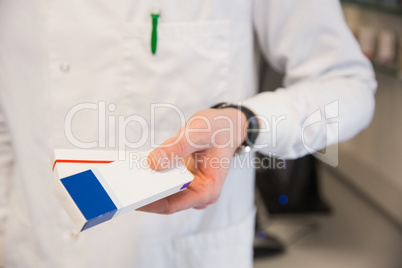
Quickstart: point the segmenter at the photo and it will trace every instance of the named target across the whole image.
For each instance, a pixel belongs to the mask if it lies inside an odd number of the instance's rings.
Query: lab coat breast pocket
[[[161,20],[157,29],[157,48],[155,56],[151,51],[151,37],[152,27],[151,23],[133,23],[125,25],[123,34],[124,80],[124,89],[127,104],[132,113],[139,110],[140,106],[148,110],[152,103],[163,103],[177,106],[185,115],[189,116],[218,102],[227,99],[228,89],[227,90],[229,51],[229,20],[186,22],[165,22]],[[177,111],[166,109],[162,122],[166,120],[171,113],[177,115]]]

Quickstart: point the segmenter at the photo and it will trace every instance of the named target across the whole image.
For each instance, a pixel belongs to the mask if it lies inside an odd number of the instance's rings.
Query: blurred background
[[[339,164],[335,169],[310,156],[286,162],[286,170],[257,170],[256,195],[256,203],[258,209],[255,244],[255,268],[308,267],[330,268],[334,267],[351,268],[402,268],[402,117],[402,47],[402,0],[343,0],[342,3],[346,21],[359,42],[364,53],[373,63],[379,85],[376,97],[376,111],[371,125],[355,138],[339,145]],[[263,62],[261,86],[263,90],[273,90],[281,86],[282,77]]]

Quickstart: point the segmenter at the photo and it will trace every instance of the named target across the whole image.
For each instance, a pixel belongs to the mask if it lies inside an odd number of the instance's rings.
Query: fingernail
[[[169,162],[168,156],[166,154],[163,150],[156,150],[152,152],[152,166],[159,169],[159,168],[164,169],[168,168]]]

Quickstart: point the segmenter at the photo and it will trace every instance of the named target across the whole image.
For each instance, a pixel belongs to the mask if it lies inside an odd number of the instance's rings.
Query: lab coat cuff
[[[297,115],[299,112],[291,99],[285,95],[278,92],[264,92],[242,101],[242,105],[253,111],[258,116],[260,127],[260,131],[254,146],[253,150],[258,151],[264,154],[274,156],[272,157],[279,156],[287,158],[297,158],[300,153],[300,149],[293,148],[292,145],[300,137],[300,133],[297,122]]]

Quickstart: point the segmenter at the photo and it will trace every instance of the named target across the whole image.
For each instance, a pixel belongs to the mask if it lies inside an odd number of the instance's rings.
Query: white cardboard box
[[[78,233],[79,232],[111,219],[178,192],[187,188],[194,177],[182,164],[165,171],[155,171],[147,166],[146,157],[149,152],[135,152],[127,153],[125,160],[118,160],[118,151],[80,150],[55,150],[53,166],[55,181],[54,192],[72,220]]]

